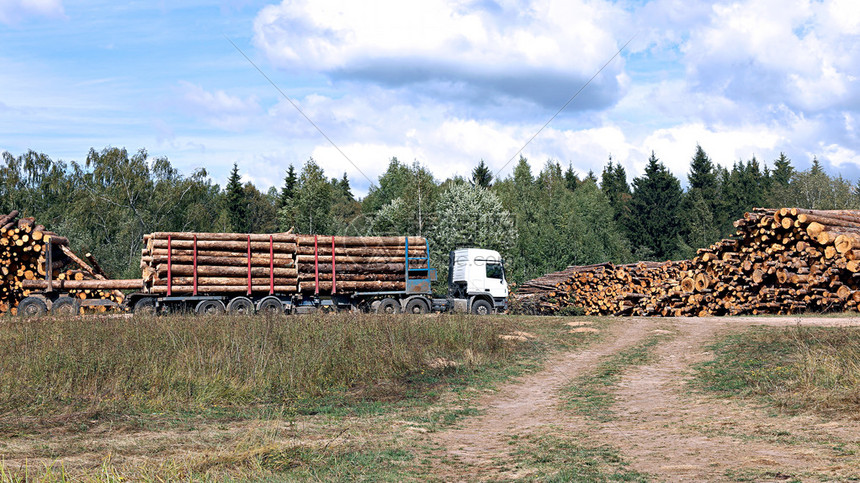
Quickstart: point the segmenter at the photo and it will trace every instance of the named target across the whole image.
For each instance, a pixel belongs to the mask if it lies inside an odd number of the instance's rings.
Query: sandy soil
[[[561,354],[549,361],[543,370],[484,398],[479,405],[486,413],[465,422],[459,428],[433,435],[449,465],[443,480],[503,480],[520,475],[508,473],[512,436],[538,435],[542,432],[586,434],[593,445],[608,444],[618,449],[631,468],[663,481],[731,481],[746,477],[758,481],[784,481],[789,479],[839,481],[860,474],[860,457],[845,448],[860,450],[860,422],[853,420],[828,421],[811,416],[785,416],[749,401],[716,399],[691,392],[684,382],[690,377],[691,365],[713,357],[705,348],[717,335],[755,325],[814,325],[829,326],[860,325],[860,319],[816,318],[686,318],[670,319],[635,318],[614,323],[600,342],[577,352]],[[570,410],[562,410],[560,389],[567,383],[587,373],[601,361],[655,333],[674,334],[653,349],[654,357],[652,363],[627,370],[616,387],[612,421],[603,423],[588,419]]]

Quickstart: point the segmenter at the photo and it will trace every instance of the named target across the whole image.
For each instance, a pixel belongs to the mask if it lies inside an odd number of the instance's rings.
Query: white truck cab
[[[448,278],[449,294],[454,300],[455,306],[462,310],[482,315],[505,309],[508,292],[508,287],[505,276],[503,259],[497,251],[477,248],[465,248],[452,251],[449,256],[449,274]]]

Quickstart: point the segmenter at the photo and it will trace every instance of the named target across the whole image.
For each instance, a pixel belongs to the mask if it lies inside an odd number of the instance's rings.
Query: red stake
[[[318,255],[318,236],[314,234],[315,262],[315,294],[319,294],[319,278]]]
[[[167,295],[170,296],[172,295],[172,239],[171,235],[168,235],[168,274]]]
[[[197,236],[195,233],[193,241],[193,295],[196,296],[198,295],[198,282],[197,259]]]
[[[248,278],[248,288],[247,295],[251,297],[252,291],[251,266],[251,238],[249,234],[247,240],[247,252],[248,270],[247,274]]]
[[[333,235],[332,237],[332,294],[336,293],[335,260],[335,239]]]
[[[274,236],[270,235],[270,295],[274,295],[274,271],[273,273],[274,268],[273,251],[273,237]]]

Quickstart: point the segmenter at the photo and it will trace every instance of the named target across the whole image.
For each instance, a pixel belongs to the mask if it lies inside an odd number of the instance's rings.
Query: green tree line
[[[652,153],[642,175],[629,180],[623,165],[610,157],[599,176],[591,172],[583,176],[551,159],[536,173],[522,156],[509,176],[498,179],[482,159],[473,169],[471,178],[436,179],[421,163],[403,163],[394,157],[363,199],[354,197],[348,176],[330,177],[311,157],[300,167],[289,166],[280,185],[262,193],[252,182],[242,183],[240,166],[235,163],[225,186],[218,186],[204,169],[182,174],[164,157],[151,158],[144,149],[133,153],[121,148],[91,149],[83,162],[64,162],[33,151],[16,156],[4,151],[0,165],[0,213],[17,210],[70,239],[75,250],[92,252],[113,278],[137,278],[142,235],[152,231],[274,232],[292,229],[299,233],[334,235],[420,235],[428,238],[433,266],[439,269],[440,281],[446,280],[447,253],[456,247],[474,246],[499,250],[506,259],[509,280],[518,283],[570,265],[690,258],[699,249],[733,233],[732,222],[756,206],[794,206],[817,209],[860,209],[860,184],[827,174],[816,158],[809,169],[797,171],[784,153],[768,165],[752,158],[727,168],[713,162],[699,145],[692,154],[685,191],[680,180]]]

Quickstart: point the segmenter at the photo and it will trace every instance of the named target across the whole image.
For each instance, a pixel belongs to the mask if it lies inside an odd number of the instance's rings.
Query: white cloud
[[[690,39],[683,48],[691,82],[704,90],[723,93],[735,99],[744,99],[759,103],[783,103],[797,109],[816,111],[858,101],[859,48],[856,37],[860,21],[855,2],[795,0],[747,0],[714,5],[708,24],[690,28]]]
[[[64,12],[62,0],[0,0],[0,22],[9,25],[14,25],[29,17],[39,16],[53,18],[60,18],[64,16]]]
[[[224,90],[208,91],[197,85],[180,80],[179,86],[181,107],[204,119],[211,124],[226,130],[237,131],[244,129],[260,114],[262,110],[256,97],[252,96],[243,99],[237,96],[229,95]]]
[[[839,168],[851,165],[855,167],[860,166],[860,154],[857,150],[851,149],[835,144],[824,146],[822,146],[822,154],[821,158],[825,159],[832,166]]]
[[[325,73],[337,79],[355,80],[391,86],[420,85],[432,90],[440,81],[448,87],[432,93],[438,96],[465,96],[473,101],[486,102],[487,96],[525,98],[541,104],[556,104],[594,73],[619,46],[611,30],[628,15],[612,3],[559,0],[543,0],[524,4],[518,1],[470,2],[451,0],[428,0],[424,2],[378,1],[371,4],[338,0],[285,0],[279,5],[262,8],[255,22],[255,45],[276,64],[286,68]],[[595,82],[602,92],[584,103],[604,106],[617,98],[619,88],[614,75],[607,75]],[[616,62],[609,69],[617,72],[622,62]]]

